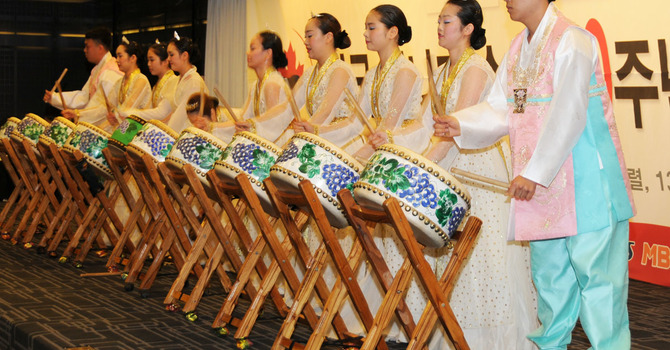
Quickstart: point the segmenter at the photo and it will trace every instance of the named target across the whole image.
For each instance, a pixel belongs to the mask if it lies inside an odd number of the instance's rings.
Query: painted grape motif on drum
[[[14,129],[15,128],[13,124],[6,123],[0,131],[7,137],[9,137],[11,133]]]
[[[96,159],[102,159],[103,165],[107,166],[107,162],[102,155],[102,151],[107,145],[107,139],[100,136],[88,130],[82,132],[80,139],[79,149],[83,151],[92,157]]]
[[[28,120],[19,124],[18,129],[19,132],[34,142],[37,142],[38,138],[44,131],[45,127],[42,125],[32,120]]]
[[[54,140],[58,146],[64,145],[68,137],[71,130],[67,127],[62,125],[59,123],[54,123],[45,132],[46,136],[47,136]]]
[[[465,214],[465,208],[461,207],[457,207],[453,209],[451,218],[449,220],[449,224],[448,229],[449,233],[453,233],[458,227],[462,220]]]
[[[180,140],[177,144],[177,149],[181,152],[184,159],[190,163],[197,164],[200,168],[207,169],[213,168],[215,161],[220,159],[223,152],[215,146],[210,144],[205,140],[196,136],[189,138]]]
[[[170,151],[174,144],[174,140],[166,134],[160,131],[154,130],[150,130],[142,133],[140,140],[146,143],[150,147],[152,156],[156,157],[159,156],[166,157]],[[144,127],[149,129],[149,126]]]
[[[303,173],[307,174],[308,178],[312,178],[320,173],[320,168],[321,160],[315,159],[316,154],[315,145],[311,144],[305,144],[297,155],[298,158],[301,163],[299,170]]]
[[[463,208],[458,207],[454,209],[454,205],[456,204],[458,199],[456,194],[448,189],[444,190],[440,191],[438,205],[438,207],[435,213],[436,216],[440,225],[444,226],[449,222],[450,231],[451,233],[451,226],[453,226],[455,221],[451,221],[460,213],[460,217],[457,222],[460,222],[460,218],[465,214]],[[452,216],[452,210],[454,215]]]
[[[336,197],[338,192],[346,187],[351,190],[353,185],[359,178],[358,174],[351,170],[349,167],[338,164],[326,164],[323,168],[323,173],[322,177],[326,180],[326,184],[330,191],[331,196]]]
[[[277,162],[283,162],[293,158],[297,156],[299,150],[298,149],[297,145],[293,142],[291,141],[289,144],[288,148],[285,149],[277,160]]]
[[[233,148],[233,161],[242,169],[246,172],[255,176],[259,179],[263,180],[268,177],[271,166],[274,164],[275,160],[267,151],[263,150],[258,146],[253,144],[236,144]],[[225,154],[223,158],[227,158]]]
[[[420,207],[435,209],[438,204],[438,197],[435,191],[435,187],[430,181],[429,175],[424,172],[420,172],[418,167],[410,167],[406,164],[404,175],[407,176],[410,186],[406,189],[397,192],[397,195],[414,207]]]

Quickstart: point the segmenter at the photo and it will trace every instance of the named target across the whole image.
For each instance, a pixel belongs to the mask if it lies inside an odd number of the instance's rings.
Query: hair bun
[[[470,39],[470,43],[473,48],[473,49],[477,50],[485,46],[487,41],[486,38],[485,34],[486,30],[485,29],[480,27],[474,32],[473,33]]]
[[[340,32],[334,36],[334,46],[337,48],[341,49],[345,49],[351,46],[351,41],[348,34],[345,29]]]
[[[409,42],[411,40],[412,36],[412,31],[411,26],[407,26],[403,32],[399,33],[399,39],[398,44],[401,45],[402,45]]]

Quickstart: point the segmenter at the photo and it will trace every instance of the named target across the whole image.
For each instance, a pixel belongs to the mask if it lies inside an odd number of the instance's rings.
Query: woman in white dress
[[[155,119],[163,121],[169,116],[172,111],[171,101],[173,100],[175,91],[179,78],[170,68],[167,51],[167,45],[162,43],[156,43],[151,45],[147,53],[147,65],[151,74],[159,78],[152,89],[151,105],[145,109],[120,109],[119,114],[123,117],[130,115],[135,115],[147,120]]]
[[[535,345],[524,336],[537,327],[536,294],[531,281],[529,248],[527,244],[506,241],[509,204],[505,190],[466,179],[460,179],[473,198],[470,214],[482,219],[483,225],[472,251],[465,263],[450,297],[450,303],[471,349],[535,349]],[[474,51],[485,45],[486,41],[481,9],[476,0],[450,0],[445,4],[438,18],[438,44],[449,51],[449,60],[435,72],[436,87],[446,111],[434,111],[435,115],[449,115],[453,112],[478,103],[486,98],[494,80],[494,73],[484,58]],[[490,148],[474,150],[459,150],[450,140],[442,139],[433,144],[426,156],[448,171],[452,165],[463,170],[509,182],[508,169],[505,158],[510,154],[508,141],[502,140]],[[424,250],[427,259],[438,276],[442,274],[450,256],[450,251],[446,248]],[[446,348],[447,339],[438,333],[433,337],[430,349]]]
[[[254,36],[251,40],[247,54],[247,65],[256,73],[257,81],[250,87],[241,118],[241,122],[235,123],[231,121],[216,124],[212,132],[215,136],[229,143],[235,131],[250,131],[274,143],[289,124],[290,120],[271,119],[263,116],[266,111],[287,100],[283,87],[285,83],[282,76],[276,69],[285,67],[288,63],[280,37],[276,33],[269,31],[263,31]]]
[[[292,124],[292,130],[287,130],[279,143],[283,144],[292,136],[293,132],[300,132],[304,131],[313,133],[331,142],[337,146],[342,147],[361,131],[360,123],[355,124],[355,117],[345,99],[345,88],[355,94],[357,89],[357,83],[352,69],[350,65],[339,59],[336,49],[346,49],[352,44],[347,33],[341,29],[339,21],[329,13],[320,13],[309,19],[305,27],[305,45],[310,59],[316,60],[316,65],[307,68],[294,87],[293,92],[298,108],[305,107],[310,119],[306,121],[299,122],[294,120]],[[292,118],[292,111],[287,102],[267,112],[268,117],[274,117],[284,114],[289,114],[289,119]]]
[[[122,119],[118,114],[118,109],[137,108],[145,108],[149,106],[151,97],[151,87],[149,81],[140,71],[137,64],[142,54],[141,49],[138,43],[125,41],[117,47],[116,54],[117,65],[124,74],[123,78],[116,81],[107,97],[102,89],[97,90],[89,107],[78,110],[63,110],[63,116],[69,119],[85,121],[95,125],[110,133],[117,127]]]
[[[185,37],[181,38],[176,37],[170,40],[167,49],[169,63],[173,71],[179,75],[179,79],[171,103],[172,111],[168,118],[167,123],[170,128],[179,133],[189,125],[185,107],[188,99],[192,94],[202,92],[209,93],[204,81],[194,65],[200,58],[200,54],[197,45],[189,38]]]

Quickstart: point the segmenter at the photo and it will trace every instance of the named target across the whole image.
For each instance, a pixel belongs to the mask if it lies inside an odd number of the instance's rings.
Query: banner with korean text
[[[615,114],[624,149],[628,170],[637,207],[637,216],[632,219],[629,257],[631,278],[670,286],[670,153],[670,110],[670,77],[668,71],[668,59],[670,40],[666,16],[670,11],[670,2],[663,0],[646,0],[634,3],[622,0],[558,0],[556,3],[560,10],[576,23],[592,32],[599,40],[603,65],[609,91],[614,103]],[[312,65],[302,43],[305,25],[312,13],[327,12],[336,16],[352,39],[352,47],[341,52],[345,61],[352,63],[356,74],[361,80],[368,68],[376,64],[378,59],[376,53],[367,51],[363,37],[365,18],[371,8],[385,2],[365,0],[248,0],[247,5],[247,37],[251,38],[258,31],[268,29],[279,32],[291,61],[286,75],[301,75],[305,66]],[[443,62],[449,53],[437,45],[437,18],[444,1],[410,0],[387,0],[404,11],[413,30],[412,41],[400,48],[414,61],[426,79],[426,50],[430,51],[434,64]],[[479,51],[496,70],[514,36],[523,29],[522,25],[510,20],[502,0],[481,0],[484,16],[484,24],[488,41],[486,47]]]

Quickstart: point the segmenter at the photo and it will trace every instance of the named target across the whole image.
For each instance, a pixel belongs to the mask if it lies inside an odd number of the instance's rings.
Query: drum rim
[[[145,119],[138,116],[134,114],[133,114],[126,116],[126,119],[130,119],[142,125],[146,124],[148,121]]]
[[[243,137],[251,141],[260,145],[261,147],[268,148],[274,153],[278,156],[282,153],[283,149],[274,143],[255,134],[248,131],[241,131],[243,132],[238,132],[233,135],[231,141],[228,145],[232,144],[234,139],[238,136]]]
[[[196,136],[203,137],[204,135],[205,140],[213,144],[222,151],[224,151],[228,144],[224,141],[210,133],[207,132],[196,127],[190,126],[192,127],[188,127],[181,132],[179,136],[175,141],[175,147],[179,140],[184,134],[188,133],[192,134]]]
[[[415,207],[398,198],[384,189],[377,186],[359,181],[353,184],[353,190],[360,189],[364,190],[369,193],[377,195],[386,199],[395,198],[398,202],[401,209],[406,213],[418,218],[422,222],[440,236],[444,242],[444,247],[448,244],[451,238],[449,236],[441,227],[426,215],[422,213]],[[407,208],[411,209],[408,212]],[[469,208],[466,213],[469,212]]]
[[[51,125],[55,122],[59,122],[64,124],[69,127],[73,130],[76,128],[76,124],[69,120],[61,116],[59,116],[55,118],[54,119],[50,125]]]
[[[264,183],[251,176],[240,168],[236,166],[230,164],[221,160],[217,160],[212,170],[218,175],[216,176],[221,176],[220,171],[224,171],[220,168],[226,168],[238,174],[245,174],[251,183],[259,188],[264,191],[265,189]]]
[[[27,113],[24,118],[29,118],[36,121],[37,122],[46,127],[47,127],[51,124],[45,120],[41,117],[33,113]]]
[[[382,151],[388,152],[404,159],[417,166],[431,175],[436,179],[451,188],[452,190],[457,191],[457,187],[461,193],[456,193],[470,206],[472,197],[467,189],[463,184],[447,171],[443,169],[435,163],[421,155],[404,147],[394,144],[383,144],[376,149],[375,153]],[[404,151],[404,155],[397,154]],[[432,171],[428,171],[429,167]]]
[[[160,120],[152,119],[145,123],[145,125],[148,124],[155,126],[165,132],[170,136],[176,141],[180,135],[180,134],[175,131]]]
[[[283,173],[284,175],[292,177],[298,180],[298,183],[304,180],[308,180],[317,194],[319,195],[329,202],[338,210],[344,215],[344,211],[340,202],[338,199],[332,196],[326,191],[315,185],[311,180],[278,164],[274,164],[270,169],[270,177],[273,172]]]
[[[97,126],[87,122],[82,121],[77,124],[78,127],[81,126],[92,130],[100,134],[100,136],[107,137],[108,139],[111,137],[110,133],[109,133]]]
[[[356,160],[350,155],[339,147],[334,145],[329,141],[317,135],[310,133],[305,132],[301,132],[293,135],[291,139],[295,138],[299,138],[309,142],[316,145],[320,147],[334,156],[342,155],[342,162],[349,167],[358,174],[360,175],[365,167]],[[329,151],[325,146],[329,147],[331,149]]]
[[[54,140],[50,137],[46,136],[43,132],[43,134],[40,134],[38,138],[38,143],[40,143],[41,141],[42,144],[47,146],[51,144],[55,144],[58,146],[55,140]]]
[[[14,116],[8,118],[5,124],[6,124],[10,122],[14,122],[16,124],[20,123],[21,119],[18,118]]]

